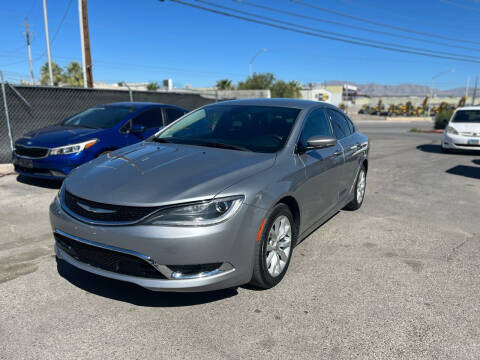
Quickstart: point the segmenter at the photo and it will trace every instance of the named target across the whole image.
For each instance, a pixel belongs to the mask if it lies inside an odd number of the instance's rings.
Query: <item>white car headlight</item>
[[[459,134],[457,130],[450,126],[447,126],[446,130],[445,128],[446,133],[450,134],[457,135]]]
[[[88,141],[80,143],[63,146],[51,149],[50,148],[49,155],[61,155],[72,154],[80,152],[92,146],[97,143],[98,143],[99,139],[93,139]]]
[[[220,198],[207,201],[169,207],[157,212],[142,222],[142,224],[155,225],[186,226],[203,226],[216,224],[225,221],[233,216],[237,212],[244,200],[244,196],[234,196],[232,197]]]

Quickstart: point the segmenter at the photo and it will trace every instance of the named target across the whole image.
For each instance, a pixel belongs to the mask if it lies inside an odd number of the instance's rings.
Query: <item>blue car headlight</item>
[[[50,148],[49,155],[64,155],[78,153],[94,145],[100,141],[97,139],[94,139],[80,143],[63,146],[51,149]]]
[[[189,226],[203,226],[216,224],[227,220],[233,216],[239,209],[243,202],[245,196],[234,196],[232,197],[220,198],[207,201],[199,202],[168,207],[157,212],[142,222],[142,224],[151,225]]]

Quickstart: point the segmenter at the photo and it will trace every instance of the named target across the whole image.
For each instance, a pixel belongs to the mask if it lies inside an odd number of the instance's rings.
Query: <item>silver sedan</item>
[[[56,257],[81,269],[109,278],[131,282],[152,290],[175,291],[203,291],[237,286],[248,283],[261,288],[274,287],[285,276],[296,245],[341,209],[358,210],[364,200],[368,162],[369,143],[367,137],[359,133],[347,115],[337,108],[325,103],[286,99],[260,99],[228,101],[205,106],[184,116],[145,141],[102,156],[76,169],[66,178],[60,191],[50,208],[50,218],[56,242]]]

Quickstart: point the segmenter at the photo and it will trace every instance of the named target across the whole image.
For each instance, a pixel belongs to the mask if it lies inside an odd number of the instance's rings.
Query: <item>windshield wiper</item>
[[[228,144],[216,142],[202,142],[198,143],[195,143],[191,145],[197,145],[202,146],[219,148],[235,150],[243,151],[247,151],[251,152],[252,150],[246,147],[241,146],[237,145]]]
[[[171,142],[167,140],[164,138],[154,137],[150,140],[152,141],[162,143],[169,143]]]

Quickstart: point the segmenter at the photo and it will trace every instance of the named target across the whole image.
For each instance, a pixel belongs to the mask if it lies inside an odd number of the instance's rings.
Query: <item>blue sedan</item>
[[[15,142],[15,148],[13,154],[13,162],[16,172],[24,176],[57,180],[63,179],[72,169],[97,157],[102,154],[142,141],[154,134],[161,128],[187,113],[186,109],[170,105],[154,103],[124,102],[93,107],[64,120],[60,124],[29,132]]]

